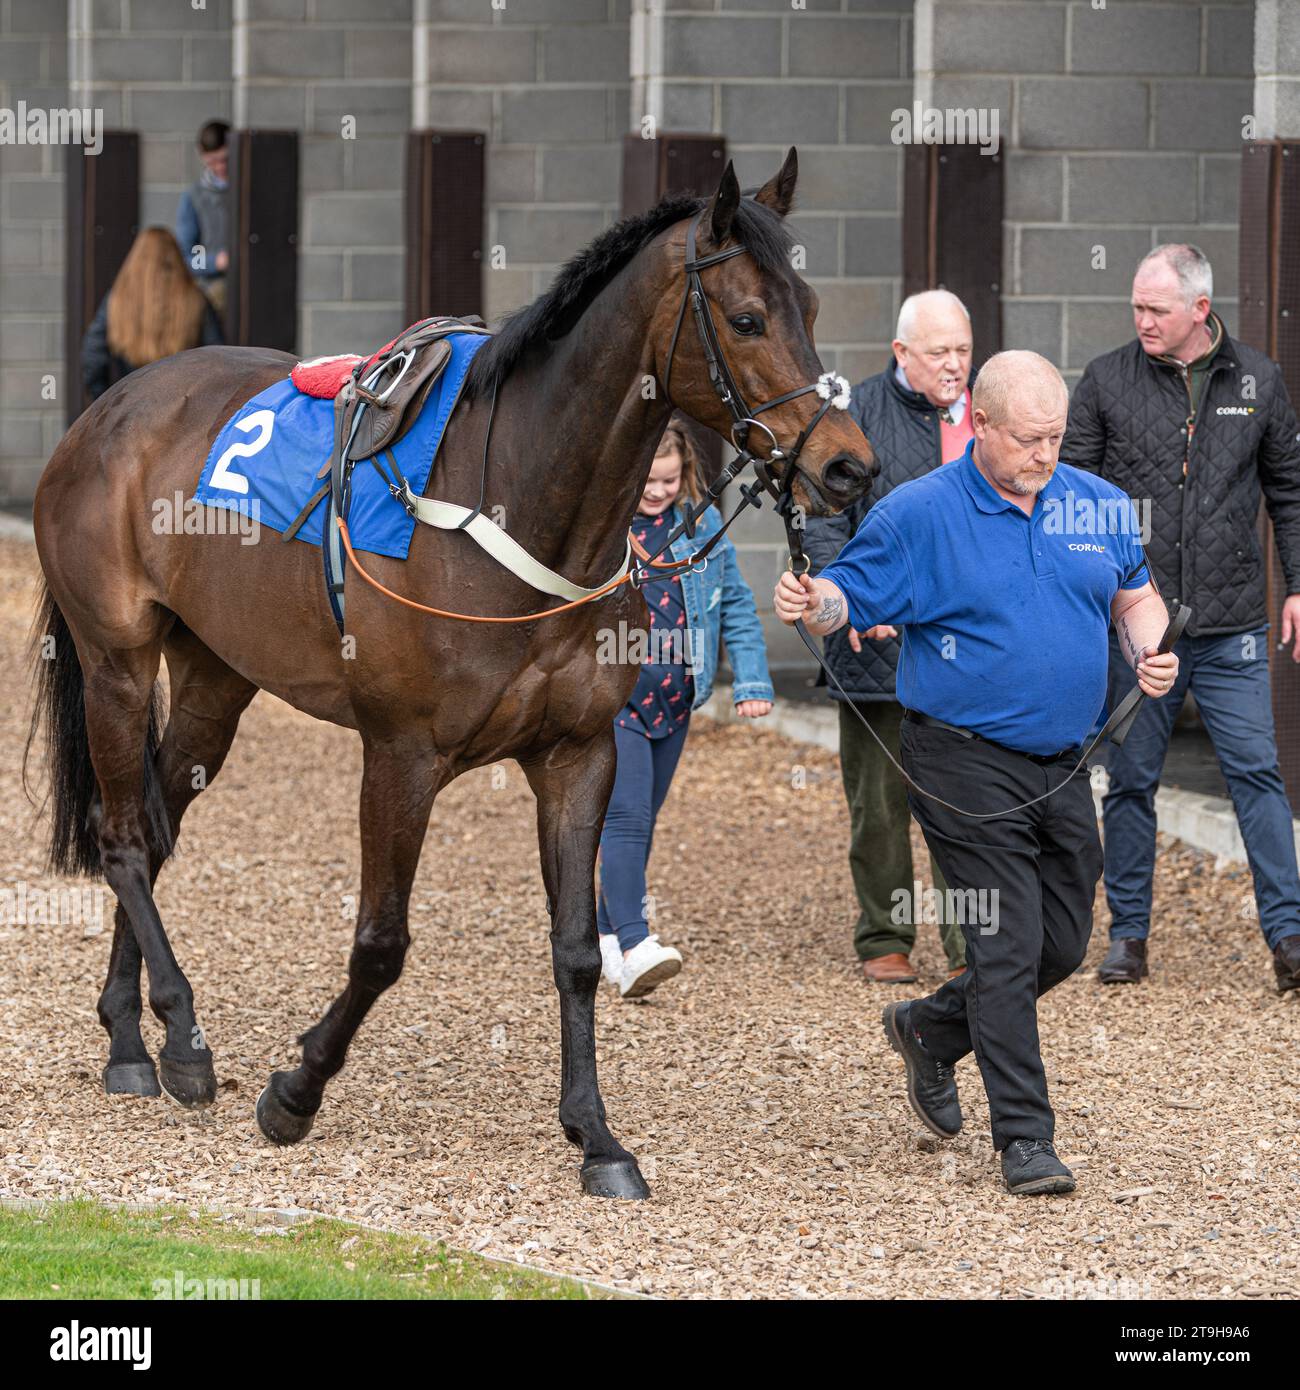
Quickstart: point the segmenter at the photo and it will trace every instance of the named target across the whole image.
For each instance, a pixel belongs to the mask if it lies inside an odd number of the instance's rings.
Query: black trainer
[[[943,1138],[954,1138],[962,1128],[962,1115],[952,1067],[936,1060],[924,1047],[915,1033],[907,1024],[908,1002],[886,1005],[882,1015],[883,1027],[891,1047],[902,1056],[906,1067],[908,1099],[915,1113],[932,1132]]]
[[[1002,1169],[1008,1192],[1014,1195],[1060,1194],[1071,1192],[1077,1187],[1073,1174],[1060,1160],[1050,1140],[1014,1139],[1002,1153]]]

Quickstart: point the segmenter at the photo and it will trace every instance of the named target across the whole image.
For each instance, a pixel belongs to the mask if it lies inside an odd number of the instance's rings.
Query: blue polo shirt
[[[1120,588],[1139,588],[1149,581],[1135,511],[1126,493],[1091,473],[1061,463],[1029,514],[997,494],[975,465],[972,442],[961,458],[895,489],[871,507],[855,535],[819,576],[834,583],[846,597],[851,625],[860,631],[884,622],[904,628],[896,688],[901,704],[1028,753],[1048,754],[1079,745],[1091,732],[1105,701],[1111,602]]]

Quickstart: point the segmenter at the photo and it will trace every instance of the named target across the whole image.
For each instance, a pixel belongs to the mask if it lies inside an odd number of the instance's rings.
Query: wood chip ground
[[[1086,966],[1040,1003],[1042,1045],[1058,1120],[1058,1148],[1080,1178],[1073,1197],[1025,1201],[1002,1193],[974,1061],[957,1068],[967,1126],[956,1142],[932,1141],[905,1105],[902,1066],[881,1035],[880,1007],[919,988],[864,986],[854,965],[844,803],[835,757],[770,734],[697,722],[657,832],[651,878],[660,934],[685,954],[683,974],[642,1003],[623,1004],[603,985],[597,1010],[601,1076],[612,1127],[639,1157],[654,1194],[647,1204],[604,1203],[579,1195],[575,1158],[555,1119],[560,1048],[531,794],[514,763],[477,771],[452,784],[436,804],[412,900],[413,939],[403,977],[372,1012],[306,1143],[279,1151],[260,1138],[252,1106],[271,1069],[296,1065],[295,1036],[319,1017],[343,983],[358,886],[359,739],[259,695],[221,776],[188,813],[178,854],[161,876],[157,900],[216,1056],[221,1092],[207,1113],[186,1113],[164,1099],[105,1098],[99,1082],[107,1045],[94,1012],[112,935],[112,894],[102,893],[103,928],[0,921],[0,1195],[296,1207],[425,1232],[464,1247],[667,1297],[1294,1297],[1300,1294],[1297,996],[1277,997],[1244,865],[1226,867],[1173,842],[1160,847],[1150,982],[1139,988],[1101,988],[1094,971],[1105,944],[1103,904]],[[37,575],[31,546],[0,542],[0,645],[5,671],[0,795],[0,890],[69,888],[43,873],[44,832],[20,792],[19,769],[29,701],[24,649]],[[944,978],[936,928],[925,926],[915,956],[925,990]],[[146,1041],[156,1050],[162,1032],[146,1009]]]

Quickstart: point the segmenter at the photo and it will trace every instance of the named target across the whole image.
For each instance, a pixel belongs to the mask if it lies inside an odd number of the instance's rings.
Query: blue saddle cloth
[[[301,394],[287,376],[245,403],[222,428],[205,461],[194,496],[200,503],[257,515],[260,524],[282,533],[291,525],[321,482],[316,475],[332,454],[334,425],[334,401]],[[490,339],[482,333],[450,334],[451,357],[424,404],[416,423],[390,450],[415,495],[423,494],[447,423],[457,401],[472,357]],[[374,467],[363,461],[354,468],[348,527],[356,550],[405,559],[416,522],[391,494]],[[319,546],[322,541],[326,500],[323,496],[294,538]]]

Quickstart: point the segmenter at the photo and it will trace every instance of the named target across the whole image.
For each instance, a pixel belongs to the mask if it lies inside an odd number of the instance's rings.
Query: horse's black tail
[[[85,715],[83,670],[66,619],[48,589],[44,586],[32,633],[35,699],[23,761],[23,785],[33,803],[28,775],[29,757],[43,726],[51,817],[51,838],[48,863],[52,872],[98,876],[102,871],[98,839],[88,820],[97,785],[90,754]],[[164,860],[172,849],[169,821],[155,769],[155,756],[161,737],[161,703],[156,689],[150,707],[143,769],[145,802],[152,851]]]

